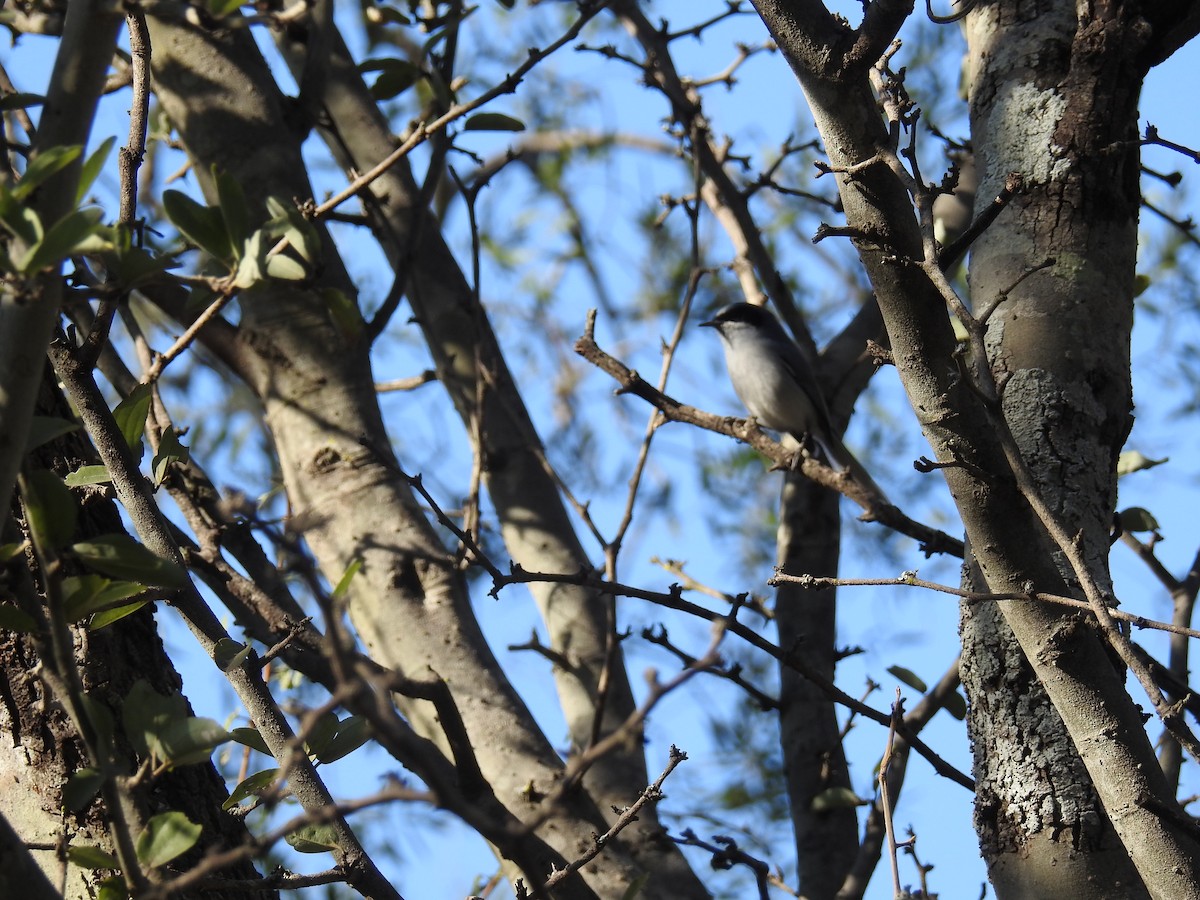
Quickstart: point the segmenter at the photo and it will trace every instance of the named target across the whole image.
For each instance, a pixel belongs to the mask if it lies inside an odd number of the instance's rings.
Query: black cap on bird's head
[[[782,332],[782,327],[775,315],[763,307],[744,302],[737,302],[723,307],[709,320],[701,323],[701,326],[713,327],[720,333],[725,325],[746,325],[752,327],[765,329],[775,332]]]

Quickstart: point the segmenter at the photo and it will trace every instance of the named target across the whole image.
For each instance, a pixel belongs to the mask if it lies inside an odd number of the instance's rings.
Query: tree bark
[[[852,806],[836,805],[823,811],[814,810],[813,801],[824,791],[835,787],[852,789],[834,704],[825,692],[788,666],[781,666],[780,725],[787,787],[795,839],[801,895],[816,900],[835,897],[854,861],[858,847],[856,809]],[[787,475],[781,500],[778,565],[786,572],[829,577],[837,576],[840,542],[839,495],[799,475]],[[787,583],[777,591],[775,610],[779,644],[784,653],[799,653],[826,678],[833,682],[836,657],[836,595],[833,591],[806,589]]]
[[[445,683],[455,698],[483,774],[499,800],[519,819],[535,823],[542,839],[530,880],[537,882],[591,845],[594,835],[605,832],[607,813],[587,791],[568,791],[547,819],[542,808],[562,779],[562,763],[491,652],[472,611],[466,583],[400,471],[378,408],[366,340],[338,329],[320,292],[271,286],[243,299],[238,343],[250,385],[263,403],[295,521],[304,523],[304,536],[330,582],[336,582],[356,558],[364,561],[349,590],[351,619],[373,658],[417,680],[433,677]],[[156,92],[196,164],[203,186],[212,191],[206,174],[214,164],[242,182],[252,207],[271,195],[287,198],[313,196],[299,151],[300,136],[290,129],[283,99],[250,37],[241,31],[216,35],[173,22],[151,20]],[[661,898],[708,895],[672,845],[663,854],[654,842],[620,836],[582,871],[558,885],[555,897],[618,896],[645,876],[641,896]],[[399,697],[397,701],[416,729],[449,750],[431,703]],[[356,291],[323,228],[324,260],[318,288],[335,289],[352,298]],[[632,802],[645,785],[644,766],[628,773],[622,806]],[[521,874],[509,860],[506,871],[514,879]]]
[[[99,797],[78,812],[65,811],[62,790],[68,778],[90,762],[70,720],[63,711],[61,702],[35,674],[44,664],[36,639],[14,631],[0,630],[0,779],[12,789],[0,791],[0,813],[23,842],[31,843],[96,846],[112,854],[109,814]],[[75,662],[82,676],[83,687],[93,699],[109,708],[117,725],[115,744],[130,775],[139,763],[121,732],[121,709],[132,687],[140,679],[165,696],[181,692],[182,682],[158,635],[151,605],[94,632],[82,627],[73,628]],[[139,830],[155,813],[177,809],[204,828],[197,846],[176,861],[181,865],[193,864],[204,852],[233,848],[247,839],[244,823],[221,809],[229,791],[211,762],[180,767],[143,782],[129,806]],[[81,432],[71,432],[35,450],[30,460],[61,475],[98,460]],[[96,491],[80,491],[79,540],[125,531],[115,503]],[[70,420],[72,413],[46,366],[37,406],[38,415]],[[64,897],[89,896],[104,873],[72,865],[65,867],[66,889]],[[58,885],[66,863],[54,850],[29,851],[49,882]],[[219,876],[248,880],[260,878],[251,861],[245,860],[222,871]],[[274,890],[214,892],[213,897],[276,897]],[[36,590],[35,574],[13,573],[30,590]]]
[[[811,0],[757,0],[756,6],[799,78],[837,175],[852,239],[875,287],[903,385],[946,476],[982,575],[991,591],[1072,593],[1061,567],[1064,556],[1049,537],[1050,524],[1034,515],[998,436],[1007,428],[991,405],[961,377],[943,297],[926,269],[906,261],[930,263],[933,235],[919,230],[908,191],[878,152],[892,145],[868,85],[868,74],[912,6],[882,3],[867,6],[862,26],[854,30]],[[1034,147],[1042,148],[1043,164],[1029,175],[1035,190],[1066,199],[1039,221],[1045,236],[1057,240],[1070,235],[1052,273],[1021,283],[1021,297],[1037,297],[1038,284],[1064,315],[1036,321],[1050,333],[1060,330],[1069,353],[1022,372],[1023,355],[1002,359],[991,377],[1012,382],[1003,395],[1006,411],[1018,402],[1042,413],[1039,431],[1016,433],[1024,452],[1035,448],[1030,439],[1057,431],[1064,415],[1076,416],[1078,448],[1064,446],[1045,458],[1025,457],[1043,488],[1058,484],[1088,498],[1086,505],[1062,504],[1064,493],[1052,493],[1049,503],[1081,535],[1095,579],[1106,585],[1105,555],[1110,506],[1115,474],[1113,463],[1128,426],[1128,330],[1136,218],[1128,207],[1113,211],[1080,184],[1126,192],[1138,169],[1127,145],[1133,103],[1141,75],[1129,64],[1138,51],[1137,31],[1105,7],[1056,40],[1072,49],[1066,76],[1072,100],[1064,105],[1053,86],[1041,99],[1053,113]],[[1002,603],[1002,613],[1060,715],[1099,792],[1108,816],[1151,896],[1200,895],[1200,855],[1194,838],[1170,817],[1149,808],[1177,809],[1145,735],[1140,716],[1093,627],[1035,602]],[[973,116],[975,150],[984,170],[982,196],[993,197],[1000,161],[1027,137],[1010,114],[989,131]],[[980,276],[980,261],[972,261],[972,292],[978,304],[1015,284],[1013,279]],[[1088,301],[1115,302],[1114,319],[1091,319],[1092,336],[1079,330]],[[1013,261],[1006,271],[1039,263],[1057,247],[1052,241]],[[1102,286],[1087,271],[1095,255],[1104,255]],[[1014,52],[1037,50],[1016,33],[1005,35]],[[1093,468],[1055,466],[1061,453]],[[1036,80],[1033,53],[1027,66],[1012,73]],[[1101,110],[1086,107],[1091,96],[1115,101]],[[999,7],[985,4],[972,15],[992,17]],[[1107,216],[1091,236],[1088,215]],[[993,350],[1002,334],[994,326],[987,332]],[[1031,416],[1013,416],[1018,430],[1030,425]],[[1007,318],[1027,300],[1004,304]],[[1010,338],[1028,324],[1017,316]],[[1089,420],[1096,430],[1086,437],[1080,423]],[[1102,353],[1113,354],[1102,367],[1095,360]],[[980,84],[973,84],[973,98],[981,103]],[[1112,292],[1105,301],[1095,297],[1097,289]],[[975,54],[988,67],[995,57]],[[1113,379],[1109,365],[1126,373]]]
[[[980,199],[990,201],[1008,172],[1021,172],[1029,186],[971,249],[970,280],[975,305],[985,304],[1047,258],[1058,263],[1025,279],[991,317],[987,338],[993,370],[1002,374],[1005,417],[1042,492],[1088,555],[1090,572],[1110,591],[1107,566],[1110,522],[1116,494],[1115,460],[1130,426],[1131,395],[1129,354],[1139,201],[1136,105],[1141,76],[1134,63],[1143,39],[1134,20],[1111,4],[1097,7],[1093,16],[1054,3],[984,5],[968,18],[972,132],[981,178]],[[978,638],[964,655],[981,800],[976,817],[982,847],[998,896],[1020,897],[1052,891],[1068,867],[1076,869],[1075,884],[1088,884],[1088,897],[1138,896],[1142,889],[1067,736],[1000,617],[982,606],[964,616],[964,638]],[[1059,562],[1065,582],[1074,581],[1068,566]],[[1105,675],[1123,676],[1100,659]],[[1031,745],[1041,748],[1037,755],[1015,751]]]

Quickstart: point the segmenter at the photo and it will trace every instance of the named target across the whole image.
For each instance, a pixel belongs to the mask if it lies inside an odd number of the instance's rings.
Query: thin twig
[[[895,897],[901,896],[897,849],[894,829],[892,801],[889,796],[888,775],[894,743],[896,738],[896,726],[903,716],[903,706],[898,687],[892,709],[891,724],[889,728],[885,749],[879,768],[878,782],[880,791],[881,806],[885,825]]]
[[[316,207],[313,212],[314,218],[320,218],[363,190],[416,148],[442,129],[500,96],[512,93],[532,68],[566,44],[575,39],[585,26],[606,4],[606,0],[593,0],[581,5],[579,18],[556,40],[545,47],[531,49],[526,60],[502,81],[473,100],[453,106],[441,116],[430,122],[418,122],[397,149],[334,195]]]
[[[208,322],[215,318],[236,294],[234,287],[230,286],[219,293],[217,297],[184,331],[168,350],[156,357],[144,376],[144,383],[151,384],[158,380],[167,366],[194,342],[199,333]]]
[[[778,572],[767,583],[795,583],[810,589],[869,586],[906,586],[926,589],[958,597],[969,602],[1026,602],[1037,601],[1055,604],[1081,610],[1091,611],[1092,607],[1088,602],[1069,597],[1036,591],[1026,592],[1001,592],[997,593],[973,591],[918,578],[915,573],[907,572],[898,578],[864,579],[845,579],[806,575],[794,575]],[[1151,619],[1110,607],[1109,613],[1115,619],[1127,622],[1139,628],[1158,630],[1193,638],[1200,638],[1200,630]]]
[[[662,787],[663,783],[680,763],[688,758],[686,753],[671,744],[668,764],[658,778],[641,792],[633,804],[622,811],[614,823],[604,834],[596,836],[592,845],[580,856],[569,863],[566,868],[555,872],[545,880],[544,888],[549,889],[575,872],[579,870],[598,855],[611,840],[632,823],[638,820],[638,812],[648,803],[656,803],[664,798]]]
[[[748,444],[782,468],[795,464],[797,454],[770,438],[749,420],[717,416],[679,402],[648,384],[635,372],[600,348],[594,340],[595,311],[589,311],[585,334],[576,341],[575,352],[614,378],[620,386],[617,392],[635,394],[653,405],[669,420],[689,423],[714,432],[731,436]],[[814,458],[805,458],[799,464],[803,474],[823,486],[842,493],[864,508],[864,521],[875,521],[918,540],[926,554],[945,553],[961,557],[963,550],[961,540],[912,520],[896,507],[881,501],[877,494],[856,481],[847,473],[839,473]]]

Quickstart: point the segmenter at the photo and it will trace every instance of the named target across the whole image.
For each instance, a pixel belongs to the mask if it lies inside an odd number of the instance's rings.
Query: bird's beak
[[[718,323],[714,320],[705,321],[700,323],[700,327],[717,327]]]

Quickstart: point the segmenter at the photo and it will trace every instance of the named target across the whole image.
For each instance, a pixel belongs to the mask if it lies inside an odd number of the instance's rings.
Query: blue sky
[[[1171,465],[1131,476],[1122,486],[1121,504],[1145,506],[1157,516],[1166,537],[1158,552],[1171,571],[1182,572],[1195,551],[1191,525],[1200,469],[1191,384],[1179,375],[1176,352],[1197,342],[1194,314],[1173,305],[1172,281],[1154,284],[1143,300],[1161,312],[1139,316],[1133,351],[1138,420],[1129,444],[1152,458],[1171,457]],[[709,515],[694,461],[726,450],[724,439],[673,425],[659,433],[651,463],[651,485],[671,485],[678,502],[634,531],[623,558],[622,580],[663,589],[674,579],[650,563],[650,556],[686,559],[692,576],[728,591],[763,591],[770,569],[745,570],[729,538],[706,526]],[[856,695],[870,676],[884,684],[871,703],[885,708],[896,683],[884,670],[903,665],[933,684],[957,652],[957,609],[952,599],[895,588],[843,592],[839,643],[865,648],[839,668],[839,685]],[[605,277],[615,296],[636,289],[639,268],[652,263],[631,221],[662,192],[683,190],[677,163],[631,149],[580,177],[580,200],[604,249]],[[984,875],[971,825],[970,796],[914,760],[895,820],[916,830],[921,860],[935,864],[930,886],[948,896],[976,896]],[[379,813],[394,836],[396,882],[407,896],[435,900],[463,897],[475,873],[486,877],[495,867],[483,843],[449,818],[399,807]],[[708,787],[731,776],[731,763],[713,748],[708,716],[721,714],[736,698],[726,683],[700,677],[663,703],[649,722],[647,754],[651,773],[661,770],[672,742],[691,756],[667,784],[665,810],[689,810]],[[760,162],[804,118],[802,99],[781,57],[762,53],[741,69],[736,90],[708,89],[707,112],[719,131],[738,135],[737,151],[754,153]],[[546,65],[588,80],[598,97],[581,106],[580,124],[655,134],[666,111],[662,98],[639,84],[631,68],[567,50]],[[555,706],[534,689],[548,680],[545,660],[504,648],[527,639],[534,620],[525,592],[509,588],[497,602],[480,594],[476,607],[494,646],[553,741],[566,732]],[[383,396],[385,414],[405,436],[399,450],[412,469],[435,466],[438,448],[463,432],[433,385],[424,398]],[[1200,147],[1200,123],[1179,96],[1200,63],[1193,44],[1151,73],[1143,95],[1142,115],[1172,141]],[[669,390],[682,400],[725,414],[741,412],[720,367],[715,339],[707,333],[688,333]],[[844,576],[886,576],[919,566],[922,576],[955,583],[958,567],[951,562],[925,562],[906,541],[889,541],[884,554],[847,508]],[[885,488],[910,498],[927,517],[947,517],[944,493],[910,470],[908,459],[923,451],[908,424],[896,450],[861,454]],[[529,199],[530,185],[519,172],[510,172],[480,196],[482,220],[527,229],[546,248],[562,238]],[[827,316],[812,322],[818,337],[829,337],[851,312],[837,306],[839,283],[822,268],[847,257],[796,243],[783,258]],[[696,75],[719,71],[731,57],[732,40],[762,41],[761,24],[749,17],[726,25],[701,42],[677,44],[680,69]],[[666,316],[619,330],[601,318],[599,340],[647,373],[657,373],[657,345],[673,324]],[[649,411],[631,397],[612,398],[610,383],[576,363],[586,381],[588,402],[612,423],[606,440],[626,440],[640,432]],[[1127,608],[1169,618],[1169,602],[1123,546],[1113,551],[1114,575]],[[336,794],[347,797],[370,793],[395,763],[368,749],[323,770]],[[875,434],[864,418],[904,423],[907,410],[892,373],[885,372],[871,388],[847,443],[856,448]],[[19,88],[39,92],[54,43],[29,37],[0,55]],[[233,701],[207,665],[192,661],[184,671],[187,692],[200,713],[223,720]],[[847,741],[856,790],[871,795],[871,767],[882,752],[885,731],[869,723],[856,726]],[[377,256],[343,230],[338,235],[366,302],[373,302],[391,283]],[[570,274],[551,304],[567,345],[582,328],[588,293],[577,274]],[[482,293],[499,310],[518,309],[524,300],[524,272],[485,264]],[[673,638],[693,648],[704,647],[707,628],[625,601],[621,614],[634,630],[666,619]],[[427,360],[401,326],[375,365],[379,379],[416,373]],[[942,713],[923,736],[962,770],[971,767],[962,724]],[[589,495],[597,521],[610,530],[619,516],[627,474],[614,465],[601,475],[615,490]],[[530,319],[495,315],[502,339],[514,341],[509,363],[518,374],[537,371],[522,335]],[[549,387],[532,382],[525,392],[536,419],[549,432],[561,427]],[[261,490],[262,468],[225,458],[215,464],[224,483]],[[94,141],[125,132],[126,92],[108,98]],[[647,665],[674,671],[667,655],[635,640],[629,643],[634,685]],[[1147,148],[1146,164],[1191,175],[1192,164],[1165,149]],[[462,207],[447,215],[463,266],[470,269]],[[653,12],[681,25],[702,4],[656,3]],[[460,143],[484,156],[504,146],[507,136],[468,135]],[[200,383],[180,404],[197,412],[221,400]],[[186,658],[189,638],[160,611],[170,648]],[[892,896],[885,866],[880,868],[867,895],[874,900]],[[431,472],[450,498],[460,474]],[[497,111],[520,112],[521,96],[498,100]],[[957,76],[957,52],[945,60],[943,80]],[[717,872],[709,877],[714,889],[740,884]],[[722,238],[709,222],[704,226],[719,259]],[[786,867],[787,833],[771,836]],[[324,168],[321,187],[340,187],[340,177]],[[295,860],[296,868],[322,868],[326,858]],[[98,189],[112,191],[116,166],[111,164]],[[685,821],[704,836],[717,829],[695,818]],[[916,883],[915,871],[902,859],[902,881]],[[1182,250],[1185,268],[1194,262],[1195,251]],[[533,253],[525,265],[536,269],[544,259]],[[434,818],[436,831],[421,831]],[[1144,637],[1151,649],[1163,642]]]

